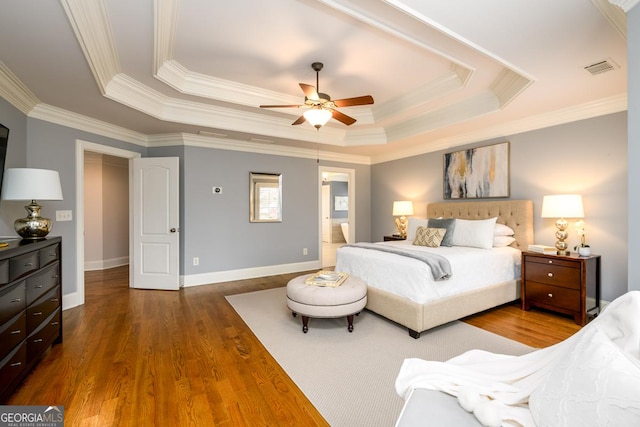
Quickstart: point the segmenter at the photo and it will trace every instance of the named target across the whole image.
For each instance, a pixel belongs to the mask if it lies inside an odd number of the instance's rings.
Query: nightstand
[[[587,323],[588,315],[597,315],[600,309],[600,255],[581,257],[577,255],[562,256],[554,255],[546,255],[530,252],[522,252],[521,306],[523,310],[529,310],[532,305],[573,316],[575,323],[583,326]]]
[[[398,235],[385,235],[383,238],[384,241],[399,241],[406,240],[406,237],[402,237]]]

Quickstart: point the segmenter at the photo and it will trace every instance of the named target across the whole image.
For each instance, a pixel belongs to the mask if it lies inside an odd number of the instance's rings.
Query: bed
[[[497,218],[495,223],[505,225],[513,230],[513,241],[509,246],[496,251],[490,249],[441,247],[441,253],[451,254],[456,253],[455,258],[460,252],[481,254],[486,257],[491,252],[505,252],[515,263],[507,277],[493,274],[496,268],[494,262],[482,261],[484,269],[456,273],[455,269],[460,267],[460,261],[451,261],[452,274],[450,280],[436,281],[427,273],[430,269],[421,261],[396,254],[346,245],[337,251],[336,271],[343,271],[363,279],[368,285],[368,300],[366,308],[408,328],[410,336],[417,339],[423,331],[518,299],[520,295],[520,252],[533,242],[533,203],[529,200],[502,200],[496,201],[462,202],[444,202],[430,203],[427,207],[426,218],[457,218],[465,220],[486,220]],[[380,242],[375,245],[386,245],[389,249],[411,246],[413,230],[410,222],[408,230],[408,239],[403,242]],[[406,288],[419,289],[421,280],[425,280],[424,288],[435,285],[439,290],[427,290],[421,296],[405,292]],[[485,282],[478,285],[468,276],[481,277]],[[451,286],[453,278],[468,277]],[[469,287],[463,290],[459,282],[469,282]],[[448,292],[450,287],[455,287],[455,292]]]

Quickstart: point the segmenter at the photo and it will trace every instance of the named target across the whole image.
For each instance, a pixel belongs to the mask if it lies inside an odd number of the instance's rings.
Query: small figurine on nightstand
[[[580,245],[576,245],[573,250],[577,250],[580,256],[586,257],[591,255],[591,251],[590,247],[586,242],[586,233],[583,219],[576,222],[576,231],[578,236],[580,236],[580,241],[581,241]]]

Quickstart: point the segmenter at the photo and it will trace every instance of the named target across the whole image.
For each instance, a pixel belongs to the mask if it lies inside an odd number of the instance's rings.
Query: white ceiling
[[[23,0],[4,3],[0,19],[0,95],[30,116],[65,123],[148,146],[180,140],[200,145],[288,150],[340,153],[351,160],[374,163],[619,111],[626,110],[626,20],[623,10],[605,0],[443,0],[426,2],[419,0],[239,0],[229,1],[193,0]],[[375,105],[339,109],[358,120],[350,127],[333,120],[318,131],[307,123],[291,126],[303,109],[259,109],[260,104],[301,104],[305,99],[298,83],[316,84],[311,62],[324,62],[319,89],[337,99],[372,94]],[[607,59],[615,69],[593,76],[584,67]]]

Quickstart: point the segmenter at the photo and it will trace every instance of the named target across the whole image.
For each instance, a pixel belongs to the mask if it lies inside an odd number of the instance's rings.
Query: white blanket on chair
[[[482,424],[487,426],[598,425],[640,425],[640,336],[640,291],[631,291],[612,302],[602,314],[573,336],[561,343],[520,356],[501,355],[479,350],[472,350],[445,362],[437,362],[418,359],[405,359],[396,381],[396,391],[405,399],[413,388],[423,388],[442,391],[458,397],[461,406],[474,414]],[[587,422],[581,425],[577,418]]]

